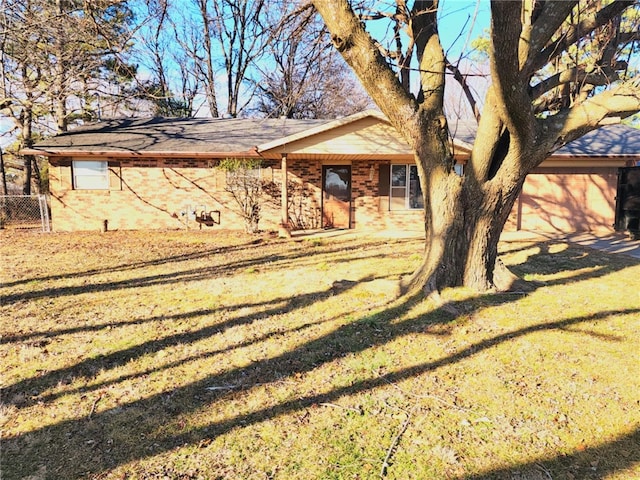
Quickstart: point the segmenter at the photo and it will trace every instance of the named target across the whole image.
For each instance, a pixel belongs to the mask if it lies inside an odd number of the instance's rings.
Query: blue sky
[[[490,17],[489,4],[489,0],[480,0],[476,1],[466,0],[442,0],[439,16],[439,32],[444,50],[450,57],[457,57],[462,50],[467,50],[471,41],[475,38],[481,36],[484,30],[489,28]]]
[[[454,62],[463,50],[468,48],[468,43],[473,39],[481,35],[483,31],[489,24],[489,0],[441,0],[440,24],[439,28],[442,44],[450,59]],[[0,135],[8,130],[14,125],[10,119],[0,115]],[[3,149],[14,140],[10,136],[0,136],[0,145]]]
[[[0,116],[0,135],[1,135],[8,131],[13,126],[13,122],[9,119],[4,116]],[[13,142],[13,138],[8,136],[0,136],[0,147],[4,150],[7,145]]]

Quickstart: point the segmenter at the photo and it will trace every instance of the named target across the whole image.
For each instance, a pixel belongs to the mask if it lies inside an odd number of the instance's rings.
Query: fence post
[[[42,227],[42,232],[49,232],[50,230],[48,210],[47,200],[45,195],[40,194],[38,196],[40,211]]]

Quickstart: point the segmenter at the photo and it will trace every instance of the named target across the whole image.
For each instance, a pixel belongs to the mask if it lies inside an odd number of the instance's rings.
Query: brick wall
[[[422,210],[389,211],[389,200],[387,196],[380,197],[379,186],[381,181],[389,183],[389,178],[380,179],[380,165],[389,162],[376,160],[360,160],[351,162],[352,183],[351,187],[351,228],[366,230],[385,230],[389,229],[406,230],[422,230],[424,226],[424,216]],[[307,229],[322,228],[322,190],[322,162],[317,160],[289,160],[288,164],[289,182],[289,220],[294,228]],[[275,174],[278,179],[278,195],[281,182],[278,169]],[[293,189],[291,183],[295,183]]]
[[[317,160],[290,160],[287,165],[288,177],[288,186],[289,202],[288,206],[289,222],[293,229],[317,229],[322,227],[322,193],[321,189],[322,177],[322,163]],[[276,173],[280,176],[280,170]]]
[[[225,173],[206,160],[144,159],[109,161],[110,190],[73,190],[71,159],[59,160],[53,159],[50,168],[50,185],[52,197],[52,228],[57,231],[88,230],[101,230],[106,219],[109,229],[195,229],[200,227],[191,213],[195,212],[221,210],[221,225],[205,228],[244,229],[243,219],[237,214],[238,208],[230,194],[224,190],[225,182]],[[266,202],[262,209],[261,229],[276,228],[279,217],[279,208]],[[270,180],[274,172],[270,167],[263,170],[264,177]]]
[[[50,186],[52,194],[52,222],[54,230],[101,230],[106,219],[109,229],[194,229],[200,226],[193,217],[192,212],[221,210],[221,225],[203,228],[244,229],[244,223],[230,194],[225,191],[225,172],[215,168],[216,161],[197,159],[113,159],[109,161],[109,190],[73,190],[71,159],[51,159]],[[571,170],[559,169],[540,169],[528,176],[521,197],[517,202],[506,226],[507,231],[518,229],[566,232],[592,230],[610,230],[614,220],[616,169]],[[389,161],[352,161],[352,202],[351,221],[354,228],[366,230],[424,230],[424,216],[422,210],[389,211],[389,198],[380,189],[381,182],[388,182],[388,178],[381,179],[382,167]],[[289,160],[289,220],[294,229],[316,229],[322,227],[322,162],[318,160]],[[266,183],[264,200],[261,209],[260,229],[276,230],[281,220],[280,202],[281,174],[279,161],[263,167],[263,179]]]
[[[51,159],[50,180],[52,196],[52,223],[55,231],[98,230],[103,229],[105,220],[109,229],[192,229],[201,227],[193,217],[192,212],[221,210],[221,225],[205,228],[244,229],[243,219],[236,213],[237,207],[231,195],[225,191],[225,173],[215,168],[217,162],[209,159],[109,159],[110,186],[108,190],[73,190],[71,159]],[[380,169],[381,161],[353,161],[352,166],[352,227],[360,229],[423,229],[423,211],[389,211],[388,196],[379,197]],[[289,220],[294,229],[317,229],[322,227],[322,162],[317,160],[290,160],[288,164],[289,198]],[[266,163],[262,173],[265,184],[265,195],[261,210],[261,229],[276,230],[280,221],[280,192],[282,179],[279,162]]]
[[[519,229],[533,231],[557,232],[612,231],[615,215],[615,202],[617,183],[617,168],[596,167],[579,169],[558,167],[559,168],[540,168],[528,175],[521,194],[515,205],[505,229],[510,230]]]

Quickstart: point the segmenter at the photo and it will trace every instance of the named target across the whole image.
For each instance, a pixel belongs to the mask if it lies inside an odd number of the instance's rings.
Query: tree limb
[[[522,29],[520,18],[521,14],[521,7],[519,2],[491,0],[491,45],[490,58],[491,74],[500,115],[511,134],[511,138],[517,141],[525,138],[532,132],[531,125],[533,115],[526,81],[520,76],[519,63],[519,41]]]
[[[569,1],[546,1],[539,16],[533,22],[531,34],[529,40],[529,51],[530,55],[527,58],[527,65],[531,59],[531,56],[541,51],[561,26],[578,2],[577,0]]]
[[[551,133],[551,137],[554,142],[548,151],[552,152],[585,134],[596,129],[605,123],[609,123],[611,118],[625,118],[640,111],[640,79],[636,78],[632,81],[623,83],[609,90],[604,91],[576,105],[571,108],[541,121],[545,127]]]
[[[411,13],[411,29],[415,43],[420,72],[420,93],[417,101],[422,104],[422,108],[428,110],[441,107],[444,96],[444,74],[446,62],[437,30],[437,0],[415,0]]]
[[[457,66],[445,59],[446,63],[447,69],[453,73],[454,79],[458,82],[462,89],[468,101],[473,112],[475,118],[478,123],[480,120],[480,110],[468,84],[465,77]]]
[[[618,0],[593,13],[576,25],[571,26],[567,32],[541,50],[531,50],[532,52],[539,51],[537,55],[530,57],[523,69],[523,76],[528,77],[555,58],[559,56],[571,46],[584,37],[622,13],[627,8],[634,5],[635,0]],[[553,3],[565,3],[563,2],[550,2]]]
[[[531,88],[531,97],[533,101],[546,93],[561,85],[570,83],[583,84],[587,84],[597,86],[604,86],[610,84],[619,79],[617,71],[624,70],[627,66],[626,62],[618,62],[614,68],[602,68],[589,71],[584,68],[570,68],[551,76],[540,82]]]
[[[365,30],[359,17],[355,14],[347,0],[314,0],[314,5],[323,18],[330,33],[333,44],[356,74],[371,97],[393,125],[401,125],[413,122],[412,118],[418,107],[416,102],[410,92],[403,89],[395,74],[382,55],[371,37]],[[413,143],[413,139],[407,138],[406,141]]]

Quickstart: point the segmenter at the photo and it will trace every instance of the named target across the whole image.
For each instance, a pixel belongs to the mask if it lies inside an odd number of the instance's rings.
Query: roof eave
[[[573,153],[552,153],[547,159],[595,159],[609,160],[634,159],[640,158],[640,153],[636,153],[614,154],[595,154]]]
[[[20,154],[25,155],[34,155],[52,157],[97,157],[120,158],[211,158],[219,159],[228,158],[259,158],[260,156],[256,149],[246,151],[228,152],[207,152],[179,151],[143,151],[113,150],[92,150],[70,149],[38,149],[33,148],[20,150]]]

